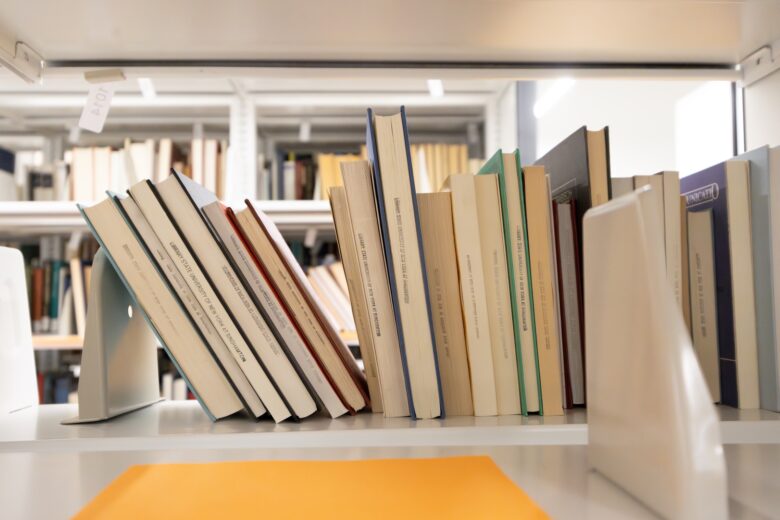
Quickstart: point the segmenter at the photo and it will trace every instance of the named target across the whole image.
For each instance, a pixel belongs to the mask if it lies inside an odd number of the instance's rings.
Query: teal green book
[[[543,412],[539,374],[532,295],[530,290],[531,278],[529,263],[523,182],[521,172],[519,153],[505,154],[500,149],[483,166],[479,174],[498,174],[507,262],[511,298],[518,373],[521,390],[521,404],[523,414]]]

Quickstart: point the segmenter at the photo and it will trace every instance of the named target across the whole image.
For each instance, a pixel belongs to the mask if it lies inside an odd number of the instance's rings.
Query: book
[[[312,395],[319,399],[332,418],[348,413],[336,393],[283,307],[265,275],[255,261],[233,222],[229,217],[227,208],[218,201],[203,206],[203,212],[214,234],[217,238],[226,256],[241,280],[250,296],[279,343],[280,347],[284,349],[302,380],[308,387]]]
[[[780,223],[780,212],[772,209],[780,207],[780,183],[777,179],[780,174],[780,147],[770,148],[765,146],[740,155],[737,159],[749,161],[750,183],[750,221],[752,236],[752,248],[758,357],[760,408],[780,412],[780,340],[778,328],[780,317]]]
[[[480,170],[480,174],[498,173],[501,196],[502,214],[504,218],[504,237],[507,247],[507,262],[509,273],[509,287],[511,295],[518,375],[521,387],[521,405],[524,413],[539,411],[539,395],[540,391],[536,347],[536,336],[533,312],[533,302],[530,287],[530,273],[528,259],[528,245],[523,181],[521,173],[519,150],[512,153],[502,153],[500,149]]]
[[[630,193],[634,190],[634,177],[615,177],[610,180],[612,198],[614,198]]]
[[[266,410],[245,374],[210,320],[207,313],[179,270],[135,200],[128,196],[122,197],[114,194],[113,199],[123,213],[126,220],[136,235],[137,240],[146,248],[147,253],[168,282],[168,286],[178,299],[181,306],[185,308],[201,339],[215,359],[226,377],[237,393],[248,413],[257,418],[265,414]]]
[[[523,167],[525,190],[532,285],[537,336],[541,386],[540,413],[544,415],[563,415],[563,378],[561,360],[561,347],[559,331],[559,311],[557,307],[557,279],[552,231],[551,194],[546,167],[538,166]]]
[[[504,232],[504,222],[497,174],[486,174],[474,177],[482,259],[490,333],[496,389],[497,411],[499,415],[521,414],[521,396],[514,330],[514,317],[512,309]]]
[[[73,305],[76,328],[76,334],[81,337],[84,337],[86,326],[86,294],[84,286],[83,273],[83,268],[81,259],[77,257],[73,257],[69,261],[71,280],[71,285],[73,297]]]
[[[692,299],[692,342],[709,390],[715,403],[720,399],[720,384],[718,372],[718,327],[716,309],[715,270],[714,262],[712,209],[702,211],[689,212],[687,216],[689,234],[688,238],[689,256],[689,265]]]
[[[552,197],[559,202],[565,202],[572,199],[576,200],[578,235],[582,238],[581,231],[582,218],[587,210],[605,202],[611,198],[611,191],[608,126],[592,132],[583,126],[571,134],[533,164],[543,166],[550,177]]]
[[[431,418],[441,416],[443,405],[435,342],[432,323],[423,249],[421,244],[416,197],[406,124],[405,110],[402,106],[400,112],[390,116],[375,115],[369,108],[367,126],[367,144],[369,160],[372,164],[377,205],[396,320],[401,326],[400,343],[412,418]]]
[[[580,259],[576,229],[576,216],[575,201],[562,203],[553,202],[553,212],[558,270],[558,283],[560,296],[561,332],[561,339],[563,346],[564,373],[566,381],[566,402],[570,405],[585,405],[585,357],[583,335],[584,315],[582,301],[582,281],[580,269]]]
[[[281,398],[265,370],[257,360],[245,337],[235,323],[222,298],[207,274],[202,262],[203,258],[191,249],[191,242],[180,232],[179,223],[169,212],[169,207],[173,204],[166,204],[159,196],[150,181],[144,180],[132,185],[129,192],[149,223],[153,223],[153,228],[160,241],[200,303],[225,344],[262,402],[277,423],[291,416],[286,403]]]
[[[686,205],[686,198],[681,194],[679,199],[681,230],[680,234],[681,238],[681,257],[683,267],[681,281],[682,288],[683,316],[689,335],[692,334],[692,320],[691,316],[692,310],[689,270],[689,246],[688,215]]]
[[[409,402],[401,358],[397,324],[393,309],[390,288],[377,215],[371,169],[368,161],[341,162],[342,175],[352,226],[352,233],[360,264],[360,279],[362,290],[370,315],[369,324],[372,333],[385,417],[409,416]]]
[[[206,412],[213,420],[231,415],[242,409],[241,402],[194,329],[186,313],[166,284],[145,250],[139,243],[131,229],[112,199],[106,199],[90,207],[78,206],[81,212],[118,274],[135,300],[139,305],[152,329]]]
[[[417,194],[419,217],[431,298],[431,306],[441,379],[445,412],[447,416],[474,415],[463,312],[456,258],[457,254],[452,216],[452,200],[449,192]]]
[[[683,309],[682,279],[681,232],[681,225],[679,208],[680,186],[679,172],[665,171],[652,175],[638,175],[634,177],[635,189],[649,184],[655,193],[655,202],[657,211],[661,220],[664,237],[665,264],[668,282],[672,288],[677,302],[681,310]]]
[[[340,253],[342,260],[348,288],[354,295],[350,300],[359,341],[359,346],[364,365],[372,411],[377,412],[383,412],[383,403],[375,350],[374,337],[371,330],[368,304],[362,293],[362,283],[360,279],[360,267],[357,250],[352,232],[352,221],[347,200],[346,191],[342,186],[335,186],[330,188],[329,196]]]
[[[488,416],[497,415],[498,409],[496,390],[495,371],[493,366],[492,343],[490,331],[479,225],[475,177],[467,174],[449,176],[448,185],[451,191],[453,220],[463,311],[474,411],[475,416]]]
[[[166,180],[156,185],[155,189],[167,211],[176,224],[185,240],[225,306],[256,359],[249,365],[258,376],[265,371],[273,386],[266,388],[266,394],[274,390],[294,415],[300,418],[307,417],[316,411],[316,404],[284,351],[271,331],[210,230],[200,210],[206,205],[217,201],[214,194],[188,178],[175,171]],[[270,410],[265,394],[259,396]]]
[[[80,520],[111,518],[169,518],[220,517],[243,519],[257,516],[257,504],[263,504],[264,515],[274,519],[288,517],[329,519],[344,518],[343,489],[353,490],[352,507],[359,512],[370,511],[373,518],[387,519],[413,516],[419,518],[478,518],[487,516],[495,520],[514,519],[542,520],[548,518],[544,511],[502,472],[489,456],[454,457],[365,460],[310,461],[244,461],[139,465],[131,467],[105,488],[73,518]],[[301,500],[299,488],[302,483],[318,492],[318,500]]]
[[[365,407],[369,400],[365,386],[365,377],[335,329],[325,319],[320,305],[297,260],[274,224],[262,211],[258,211],[251,202],[246,200],[247,208],[235,213],[233,217],[258,264],[262,265],[277,294],[281,299],[307,339],[312,350],[348,410],[353,413]]]
[[[711,208],[713,221],[717,300],[718,346],[720,365],[721,403],[742,408],[758,408],[759,404],[755,301],[750,220],[750,192],[748,162],[732,160],[723,162],[681,179],[681,189],[686,197],[688,211],[704,211]]]

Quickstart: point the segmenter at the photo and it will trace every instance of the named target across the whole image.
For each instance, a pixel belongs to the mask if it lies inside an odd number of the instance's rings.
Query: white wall
[[[744,93],[745,107],[745,126],[747,146],[748,150],[765,145],[776,146],[780,145],[780,69],[771,75],[764,78],[746,88]]]
[[[612,176],[621,177],[667,170],[679,170],[682,176],[732,156],[732,116],[730,86],[728,82],[677,81],[665,80],[547,80],[538,82],[536,100],[537,130],[537,151],[539,157],[583,124],[594,130],[608,125],[610,133],[610,155]],[[553,103],[548,102],[553,92]]]

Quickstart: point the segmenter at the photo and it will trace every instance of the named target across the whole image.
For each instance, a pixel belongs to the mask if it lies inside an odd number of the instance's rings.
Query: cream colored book
[[[478,214],[475,177],[470,174],[449,176],[449,183],[452,199],[452,209],[463,310],[472,387],[472,395],[475,415],[480,416],[498,415],[498,408],[487,302]]]
[[[608,201],[609,199],[609,159],[607,127],[597,130],[587,130],[588,170],[589,178],[589,184],[591,195],[591,207],[595,207]]]
[[[679,195],[679,202],[680,224],[681,261],[682,265],[681,280],[682,304],[683,317],[689,334],[692,334],[692,324],[691,283],[689,275],[689,244],[688,213],[686,203],[686,199],[684,195]]]
[[[344,187],[332,187],[329,194],[338,244],[342,260],[344,280],[351,295],[350,301],[358,336],[360,352],[363,360],[371,403],[372,412],[383,412],[382,395],[377,367],[374,339],[369,322],[368,304],[364,296],[360,276],[360,266],[357,250],[352,232],[352,222]]]
[[[470,380],[457,265],[455,240],[452,217],[452,202],[450,193],[429,193],[417,195],[420,224],[422,234],[431,304],[446,416],[470,415],[474,414]]]
[[[687,217],[688,225],[689,266],[692,298],[692,332],[693,346],[710,392],[715,402],[720,401],[720,390],[717,313],[716,308],[716,294],[712,216],[712,210],[690,212]]]
[[[523,169],[525,187],[528,233],[535,318],[536,322],[537,344],[542,392],[541,399],[541,412],[545,415],[563,415],[561,356],[559,330],[559,320],[557,308],[555,260],[553,254],[552,218],[550,202],[551,198],[549,184],[543,166],[530,166]]]
[[[277,423],[291,416],[290,412],[271,382],[268,376],[259,364],[206,276],[199,263],[167,214],[165,209],[154,192],[150,181],[143,180],[131,186],[129,192],[147,220],[151,223],[156,234],[203,308],[222,339],[229,348],[232,355],[267,409]]]
[[[525,216],[521,172],[518,171],[519,160],[514,153],[502,155],[505,178],[508,220],[511,230],[511,243],[517,312],[519,319],[520,347],[521,352],[525,400],[527,412],[539,412],[539,382],[537,363],[535,327],[532,310],[530,273],[527,252],[527,232]]]
[[[634,190],[634,179],[631,177],[613,177],[611,180],[612,198],[614,198],[630,193]]]
[[[496,174],[487,174],[474,177],[475,186],[484,278],[496,388],[497,410],[499,415],[521,414],[520,394],[511,306],[506,255],[498,180]]]
[[[370,166],[366,160],[341,163],[342,176],[352,225],[352,233],[359,262],[359,270],[362,296],[366,302],[369,317],[368,321],[373,339],[384,413],[385,417],[401,417],[410,415],[407,389],[403,371],[396,321],[394,316],[388,278],[374,199],[374,191]]]
[[[737,364],[737,377],[739,408],[754,409],[759,407],[757,337],[755,307],[755,292],[753,280],[753,271],[749,165],[748,161],[731,160],[726,162],[727,201],[732,290],[734,322],[734,335]]]
[[[388,271],[391,284],[391,293],[400,320],[402,333],[399,339],[412,398],[412,415],[420,419],[437,417],[441,414],[442,402],[436,356],[422,248],[420,242],[415,195],[410,166],[404,109],[400,113],[389,116],[372,115],[370,123],[373,131],[374,171],[377,187],[379,215],[388,254]]]

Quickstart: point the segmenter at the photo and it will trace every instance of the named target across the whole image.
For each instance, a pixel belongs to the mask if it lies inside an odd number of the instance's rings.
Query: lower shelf
[[[325,417],[309,418],[298,423],[288,422],[276,425],[268,419],[257,422],[238,417],[211,423],[195,401],[168,401],[103,423],[63,426],[60,421],[76,416],[76,405],[44,405],[21,410],[0,418],[0,452],[74,452],[188,449],[314,448],[422,446],[454,446],[587,445],[587,414],[585,410],[573,410],[560,417],[518,416],[488,417],[451,417],[441,420],[414,421],[407,418],[386,419],[380,414],[364,413],[335,420]],[[780,444],[780,414],[758,410],[748,411],[719,407],[723,442],[727,444]]]

